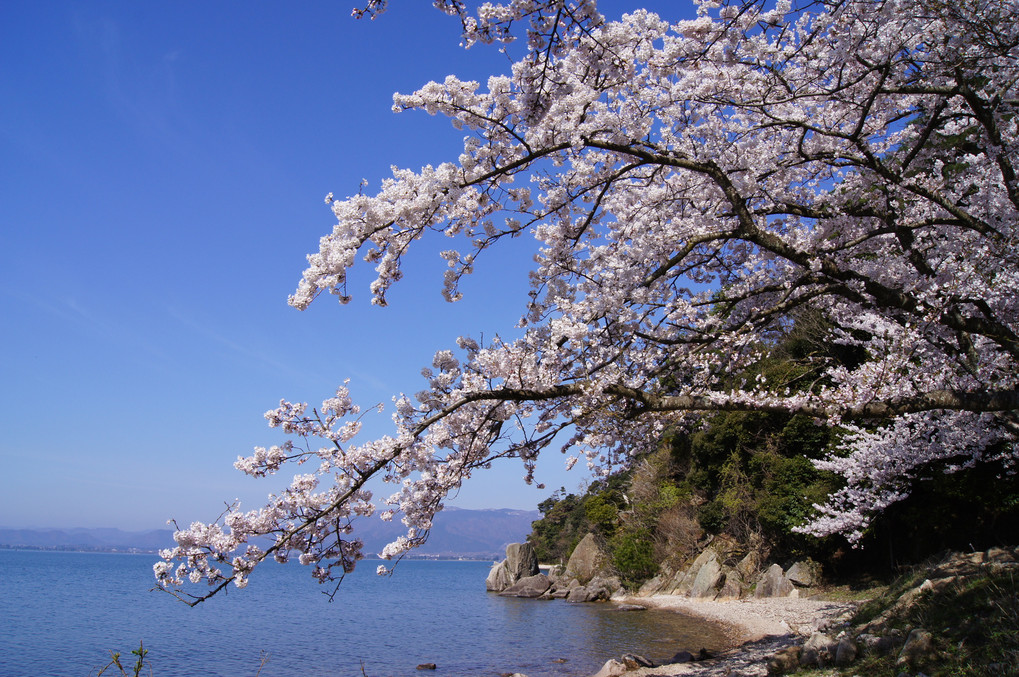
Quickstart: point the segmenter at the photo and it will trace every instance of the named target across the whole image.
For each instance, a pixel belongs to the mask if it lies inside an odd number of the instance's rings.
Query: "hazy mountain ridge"
[[[472,510],[449,508],[437,515],[427,543],[411,554],[434,557],[474,557],[478,558],[501,557],[508,543],[524,541],[531,529],[531,523],[541,517],[541,512],[506,509]],[[13,548],[123,552],[153,551],[173,545],[173,529],[157,529],[142,531],[128,531],[115,528],[58,528],[37,529],[0,527],[0,548]],[[370,556],[380,551],[386,544],[405,532],[405,528],[398,519],[388,523],[374,518],[357,522],[357,534],[365,543],[365,553]]]

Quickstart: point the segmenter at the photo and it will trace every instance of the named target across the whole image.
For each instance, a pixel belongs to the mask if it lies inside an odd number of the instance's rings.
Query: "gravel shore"
[[[644,668],[627,673],[627,677],[643,677],[684,675],[746,677],[767,675],[766,659],[780,649],[802,641],[816,630],[824,629],[845,619],[855,609],[855,604],[812,599],[786,598],[747,599],[725,601],[702,601],[681,596],[657,595],[652,597],[628,598],[620,601],[684,613],[717,623],[728,629],[733,648],[712,660],[661,666],[656,668]]]

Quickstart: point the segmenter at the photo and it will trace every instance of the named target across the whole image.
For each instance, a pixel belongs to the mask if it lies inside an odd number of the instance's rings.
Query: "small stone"
[[[672,664],[679,663],[684,663],[691,662],[696,660],[694,655],[690,652],[685,650],[677,653],[667,662]]]
[[[797,646],[792,646],[779,651],[767,659],[767,675],[784,675],[796,671],[800,666],[800,662],[801,648]]]
[[[421,670],[436,670],[438,666],[434,663],[425,663],[417,665],[416,669]]]
[[[931,633],[922,628],[916,628],[911,631],[907,637],[906,641],[896,661],[896,665],[908,665],[913,666],[931,654],[933,639]]]
[[[645,657],[635,654],[624,654],[621,659],[622,663],[627,666],[628,669],[638,669],[644,667],[655,667],[654,663]]]
[[[829,666],[833,660],[836,648],[834,640],[825,634],[818,632],[814,632],[804,645],[800,661],[803,666],[815,666],[823,668]]]
[[[835,665],[841,667],[848,666],[856,660],[858,652],[856,644],[848,637],[842,637],[839,642],[835,654]]]

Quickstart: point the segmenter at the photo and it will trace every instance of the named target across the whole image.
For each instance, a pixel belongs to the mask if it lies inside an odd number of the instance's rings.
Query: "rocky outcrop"
[[[545,594],[552,586],[552,581],[546,576],[540,573],[535,575],[522,578],[498,594],[503,596],[507,596],[527,598],[538,598]]]
[[[563,578],[570,580],[574,579],[581,585],[585,585],[597,576],[604,575],[610,571],[611,567],[609,555],[599,546],[594,535],[589,532],[575,548],[567,563]]]
[[[506,596],[549,599],[565,599],[570,602],[597,602],[609,600],[614,593],[622,589],[622,583],[613,574],[609,557],[598,545],[593,535],[589,534],[576,548],[565,568],[560,566],[549,568],[548,575],[539,573],[539,567],[532,546],[526,543],[508,545],[506,559],[493,565],[486,580],[486,590]]]
[[[505,559],[493,565],[486,580],[486,590],[490,592],[501,592],[513,584]]]
[[[753,595],[758,598],[765,597],[785,597],[792,596],[795,591],[795,587],[786,577],[781,567],[776,564],[772,564],[759,578]]]
[[[502,592],[522,579],[539,574],[539,567],[533,547],[528,543],[515,543],[507,546],[505,559],[493,565],[486,580],[486,590],[490,592]]]
[[[526,543],[513,543],[508,545],[506,549],[506,560],[507,568],[514,581],[527,577],[535,575],[539,573],[539,567],[537,558],[532,544]]]
[[[785,573],[785,577],[794,585],[800,587],[812,587],[820,583],[821,577],[821,566],[812,560],[808,559],[793,564]]]
[[[618,591],[622,587],[618,579],[613,577],[605,578],[600,577],[591,580],[586,586],[575,585],[569,588],[565,601],[574,603],[583,602],[596,602],[609,600],[614,592]]]

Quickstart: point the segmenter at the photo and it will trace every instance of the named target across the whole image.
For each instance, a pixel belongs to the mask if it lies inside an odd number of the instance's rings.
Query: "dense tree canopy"
[[[672,25],[643,10],[606,23],[591,0],[518,0],[477,10],[446,0],[435,4],[462,19],[467,43],[510,40],[524,23],[528,48],[509,73],[480,84],[450,77],[395,99],[394,107],[444,115],[467,133],[458,159],[415,171],[398,169],[378,192],[329,201],[338,222],[313,254],[291,304],[303,310],[324,291],[348,301],[347,273],[359,258],[376,266],[370,294],[380,306],[401,275],[401,258],[419,239],[450,236],[463,247],[446,251],[445,297],[455,302],[461,279],[518,234],[537,240],[530,298],[521,300],[523,336],[514,341],[461,339],[456,349],[436,352],[425,391],[395,398],[394,433],[379,440],[358,441],[359,412],[345,386],[317,409],[285,401],[266,417],[298,441],[257,451],[236,466],[255,477],[277,472],[291,462],[310,460],[314,468],[257,511],[230,510],[218,523],[191,525],[155,569],[159,584],[169,589],[206,580],[211,594],[231,582],[242,585],[260,560],[297,556],[325,581],[362,557],[353,519],[376,511],[365,483],[378,476],[396,485],[383,516],[401,515],[409,533],[382,553],[397,558],[424,538],[447,493],[498,458],[515,457],[531,469],[539,452],[564,438],[570,464],[583,457],[596,469],[609,469],[701,411],[759,411],[806,415],[838,430],[840,442],[818,465],[843,477],[844,484],[802,529],[857,539],[873,515],[903,497],[909,476],[934,461],[954,468],[991,460],[1008,472],[1016,456],[1019,289],[1017,146],[1019,140],[1019,23],[1014,0],[833,0],[796,6],[789,2],[700,3],[697,18]],[[822,317],[830,350],[807,353],[789,379],[745,378],[788,331],[796,316]],[[265,534],[275,543],[263,550],[249,540]]]

